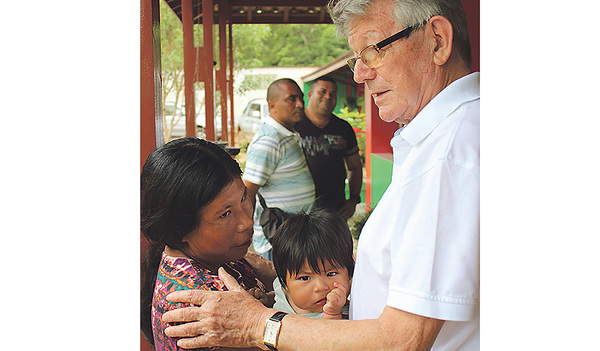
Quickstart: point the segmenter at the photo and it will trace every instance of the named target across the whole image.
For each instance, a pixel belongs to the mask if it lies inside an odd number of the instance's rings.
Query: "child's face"
[[[288,271],[286,275],[286,280],[288,296],[288,300],[290,304],[298,314],[303,314],[311,312],[319,313],[323,312],[323,306],[327,301],[327,294],[336,287],[332,284],[336,282],[350,292],[350,279],[346,268],[335,268],[328,262],[323,266],[320,267],[320,274],[318,274],[311,269],[306,260],[298,275],[293,275]]]

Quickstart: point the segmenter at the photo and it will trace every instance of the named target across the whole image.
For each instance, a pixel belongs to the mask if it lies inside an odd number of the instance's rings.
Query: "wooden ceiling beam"
[[[265,6],[274,7],[291,6],[314,7],[324,7],[328,4],[329,0],[300,0],[302,1],[287,0],[284,2],[280,0],[229,0],[230,6]]]
[[[232,24],[278,24],[287,23],[308,24],[331,23],[326,8],[327,0],[307,0],[299,1],[289,0],[282,4],[281,0],[229,0],[225,11],[229,12],[232,20]],[[202,7],[201,0],[192,0],[193,8],[193,19],[195,24],[203,24]],[[181,0],[165,0],[178,17],[181,19]],[[215,8],[213,12],[214,16],[213,22],[217,23],[219,9]],[[263,10],[258,13],[258,9]]]

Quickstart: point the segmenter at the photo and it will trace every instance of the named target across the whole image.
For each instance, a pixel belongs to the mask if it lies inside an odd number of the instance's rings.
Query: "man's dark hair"
[[[281,286],[286,288],[286,274],[295,275],[299,273],[306,261],[315,272],[320,273],[321,267],[327,261],[337,268],[347,268],[350,278],[354,271],[353,242],[351,234],[345,219],[335,212],[323,209],[314,209],[308,213],[295,214],[288,218],[277,231],[272,241],[273,261]]]
[[[337,87],[337,85],[336,81],[332,78],[327,76],[322,76],[312,81],[310,87],[311,89],[316,85],[318,81],[323,81],[332,83],[336,85]]]
[[[269,86],[267,90],[267,93],[266,100],[270,102],[271,101],[275,101],[275,100],[281,93],[281,87],[283,84],[287,84],[298,87],[299,90],[301,90],[297,83],[297,82],[290,78],[281,78],[272,82]]]

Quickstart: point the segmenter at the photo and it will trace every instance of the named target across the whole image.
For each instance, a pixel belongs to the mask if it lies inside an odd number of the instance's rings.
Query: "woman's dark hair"
[[[354,268],[353,249],[353,242],[350,230],[345,220],[338,214],[329,210],[314,208],[308,213],[295,214],[289,217],[278,229],[272,240],[273,261],[281,286],[286,287],[286,276],[288,272],[292,275],[298,274],[306,261],[315,272],[320,273],[320,266],[329,261],[335,268],[347,268],[349,276],[353,275]]]
[[[205,140],[189,137],[174,140],[155,150],[146,160],[141,173],[141,231],[150,242],[150,246],[146,252],[141,267],[141,329],[147,340],[154,345],[151,321],[151,308],[154,289],[158,268],[165,245],[173,249],[181,249],[183,237],[196,228],[198,221],[198,211],[214,200],[224,187],[240,176],[241,170],[237,162],[221,147]]]

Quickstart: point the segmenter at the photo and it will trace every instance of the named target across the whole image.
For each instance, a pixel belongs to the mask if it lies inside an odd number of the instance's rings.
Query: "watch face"
[[[281,322],[269,320],[267,320],[265,331],[263,337],[263,341],[264,343],[268,343],[274,345],[276,345],[277,338]]]

